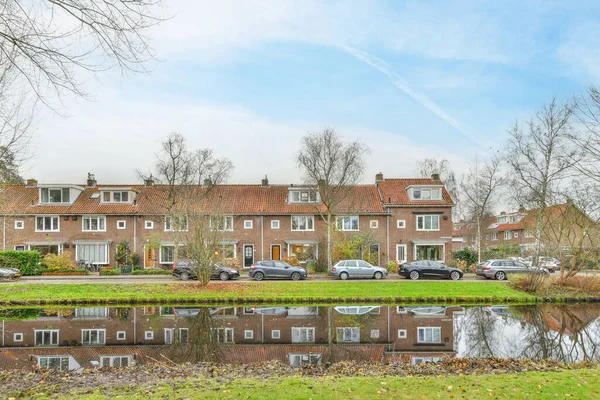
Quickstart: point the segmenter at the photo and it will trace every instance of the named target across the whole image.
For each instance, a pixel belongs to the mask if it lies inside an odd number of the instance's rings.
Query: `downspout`
[[[3,219],[3,250],[6,250],[6,216],[4,216]]]
[[[262,260],[266,259],[264,257],[264,215],[261,215],[261,260]]]
[[[133,335],[134,339],[133,340],[133,344],[136,345],[137,343],[137,308],[135,307],[133,307],[133,330],[134,334]]]
[[[390,219],[391,217],[389,213],[389,209],[386,209],[387,214],[386,219],[386,245],[387,263],[391,262],[390,261]]]
[[[135,214],[133,217],[133,251],[136,252],[137,252],[137,217]]]
[[[390,316],[390,306],[387,306],[387,335],[388,343],[392,343],[391,336]]]

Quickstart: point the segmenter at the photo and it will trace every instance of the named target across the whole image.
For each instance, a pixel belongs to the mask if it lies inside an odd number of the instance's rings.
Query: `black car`
[[[182,280],[197,279],[197,269],[195,261],[188,259],[180,259],[173,264],[173,271],[172,275],[181,279]],[[219,279],[224,281],[239,278],[240,274],[239,270],[230,267],[224,266],[218,263],[214,263],[212,272],[211,279]]]
[[[415,261],[400,264],[399,275],[414,280],[422,278],[441,278],[445,279],[458,280],[463,277],[463,272],[456,268],[447,267],[443,264],[434,261],[423,260]]]
[[[307,278],[307,271],[303,268],[293,266],[282,261],[272,260],[267,260],[263,261],[259,261],[252,265],[248,275],[258,281],[265,279],[291,279],[296,281],[298,280]]]

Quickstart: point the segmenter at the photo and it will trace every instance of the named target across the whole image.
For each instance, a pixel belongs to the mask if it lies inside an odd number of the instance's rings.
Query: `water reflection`
[[[323,364],[349,360],[376,362],[408,362],[417,364],[449,357],[501,357],[546,359],[551,358],[566,362],[576,362],[586,360],[600,361],[600,306],[532,306],[522,307],[490,306],[486,307],[398,306],[357,305],[329,307],[160,307],[49,309],[20,309],[0,310],[1,328],[0,369],[35,367],[76,370],[87,367],[119,367],[145,363],[194,362],[250,363],[275,360],[298,366],[305,364]]]

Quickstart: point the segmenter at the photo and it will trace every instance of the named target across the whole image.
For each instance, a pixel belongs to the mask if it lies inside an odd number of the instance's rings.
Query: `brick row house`
[[[100,185],[91,175],[85,184],[43,184],[31,179],[24,185],[5,185],[0,192],[0,206],[3,211],[2,245],[5,250],[23,250],[38,249],[41,253],[71,251],[75,259],[99,265],[112,265],[117,244],[126,239],[132,251],[139,254],[145,268],[167,267],[174,262],[175,245],[182,246],[179,231],[185,231],[197,220],[186,214],[178,217],[168,213],[166,205],[167,188],[150,180],[134,185]],[[303,262],[312,260],[326,250],[321,244],[326,234],[326,225],[321,216],[323,209],[317,193],[301,185],[271,185],[266,178],[259,185],[206,185],[193,188],[197,201],[194,205],[193,215],[210,215],[210,227],[221,234],[221,251],[223,256],[236,259],[241,267],[247,267],[261,259],[279,259],[294,256]],[[430,179],[384,179],[383,174],[377,174],[375,183],[351,186],[347,200],[339,208],[336,217],[336,235],[351,235],[372,232],[375,243],[370,249],[382,265],[391,260],[402,262],[418,259],[450,260],[452,235],[451,211],[454,203],[436,174]]]

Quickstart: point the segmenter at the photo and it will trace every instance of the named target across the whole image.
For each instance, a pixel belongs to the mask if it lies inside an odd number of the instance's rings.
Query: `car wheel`
[[[450,279],[455,281],[460,279],[460,273],[457,271],[452,271],[450,274]]]
[[[376,272],[374,275],[374,279],[378,280],[381,279],[382,279],[383,275],[381,272]]]
[[[414,280],[418,280],[420,277],[420,273],[418,271],[414,270],[412,271],[411,271],[409,275],[410,279]]]
[[[180,275],[180,279],[184,281],[189,279],[189,274],[186,272],[182,272]]]
[[[230,277],[228,273],[223,271],[219,275],[219,277],[222,281],[226,281],[230,279]]]
[[[506,274],[504,272],[500,271],[495,274],[495,279],[498,280],[505,280],[506,278]]]
[[[349,278],[349,274],[347,272],[343,272],[339,274],[339,278],[342,280],[347,280]]]
[[[301,278],[300,273],[296,272],[295,272],[293,274],[292,272],[291,279],[295,281],[301,280],[299,279]]]
[[[254,279],[257,281],[262,281],[264,278],[264,274],[261,272],[256,272],[254,275]]]

